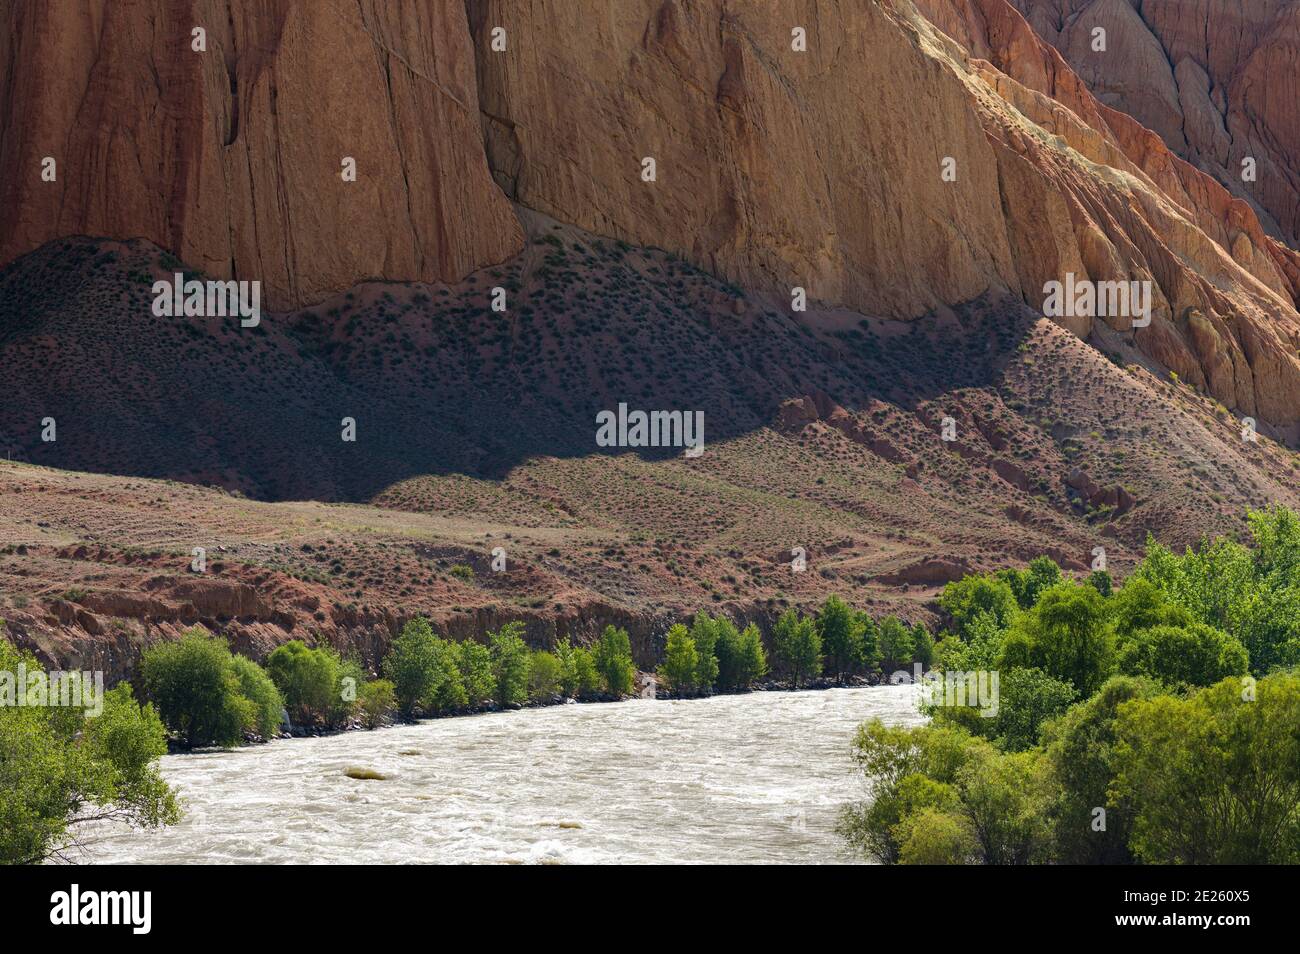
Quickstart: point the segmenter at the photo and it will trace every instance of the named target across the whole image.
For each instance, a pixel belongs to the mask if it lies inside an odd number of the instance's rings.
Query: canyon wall
[[[1167,84],[1153,83],[1140,110],[1155,130],[1104,102],[1008,0],[693,0],[627,0],[597,7],[575,0],[422,0],[410,3],[272,2],[89,3],[0,1],[0,200],[0,261],[60,236],[81,233],[147,237],[213,275],[262,279],[271,308],[304,306],[363,279],[450,280],[514,254],[523,242],[511,201],[597,233],[674,252],[744,287],[787,298],[797,285],[815,302],[908,319],[987,293],[1009,294],[1041,309],[1044,283],[1066,276],[1154,284],[1152,323],[1136,329],[1127,315],[1060,318],[1078,336],[1125,341],[1238,412],[1287,428],[1300,422],[1299,260],[1247,203],[1173,152],[1159,133],[1176,140]],[[1214,77],[1253,58],[1268,44],[1244,30],[1187,56]],[[1172,24],[1238,22],[1214,4],[1147,4]],[[1044,32],[1069,17],[1071,3],[1035,6],[1018,0]],[[1300,133],[1257,83],[1241,99]],[[1147,58],[1151,45],[1134,31],[1114,31],[1125,58]],[[206,26],[207,52],[190,49],[193,26]],[[340,179],[343,156],[357,158],[357,182]],[[58,160],[56,182],[41,179],[41,159]]]
[[[451,280],[516,253],[523,239],[508,203],[491,180],[482,151],[473,60],[463,5],[445,0],[264,2],[113,0],[0,0],[0,262],[71,233],[148,239],[211,275],[262,280],[265,304],[284,309],[319,300],[364,278]],[[342,180],[344,156],[356,159],[356,182]],[[42,178],[44,157],[55,159],[53,183]],[[195,51],[194,28],[204,29],[204,52]]]

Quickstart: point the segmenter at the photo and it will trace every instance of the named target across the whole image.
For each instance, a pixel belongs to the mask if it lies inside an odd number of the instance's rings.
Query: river
[[[408,863],[441,862],[566,863],[806,863],[850,861],[833,830],[840,806],[863,796],[863,782],[851,769],[850,744],[855,725],[876,715],[893,724],[921,724],[912,685],[801,692],[763,692],[686,701],[642,700],[503,712],[317,738],[285,740],[230,751],[166,756],[161,769],[184,799],[185,817],[176,827],[152,831],[101,831],[91,841],[83,861],[121,863]],[[385,780],[356,780],[343,774],[351,766],[385,773]]]

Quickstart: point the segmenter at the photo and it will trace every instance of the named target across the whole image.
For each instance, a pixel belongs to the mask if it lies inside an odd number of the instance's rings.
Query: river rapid
[[[850,743],[856,725],[876,715],[889,724],[921,725],[915,686],[883,686],[806,692],[763,692],[684,701],[640,699],[608,704],[577,704],[435,720],[385,729],[281,741],[229,751],[165,756],[161,771],[182,795],[186,817],[175,827],[152,831],[109,829],[94,833],[82,861],[116,863],[381,863],[474,862],[527,863],[815,863],[852,861],[833,830],[840,808],[866,792],[850,761]],[[357,780],[343,774],[353,766],[384,773],[384,780]]]

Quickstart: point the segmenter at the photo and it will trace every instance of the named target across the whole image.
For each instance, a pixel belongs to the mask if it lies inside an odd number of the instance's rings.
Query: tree
[[[886,672],[896,671],[911,662],[915,649],[912,633],[902,621],[893,616],[887,616],[880,622],[879,647],[883,667]]]
[[[593,662],[607,692],[617,697],[627,696],[634,690],[636,670],[632,660],[629,637],[626,630],[607,625],[595,647],[593,654]]]
[[[659,667],[658,676],[671,690],[679,695],[690,694],[696,687],[696,680],[699,667],[699,658],[694,640],[685,626],[681,624],[675,624],[668,629],[666,642],[664,663]]]
[[[826,664],[838,682],[843,682],[845,677],[861,669],[866,663],[864,639],[865,626],[860,616],[835,595],[827,597],[817,615],[816,626]]]
[[[716,652],[716,648],[723,622],[730,623],[722,618],[711,618],[707,613],[698,612],[693,622],[690,634],[694,643],[698,660],[694,682],[697,687],[707,693],[714,687],[719,675],[719,664]]]
[[[1116,776],[1110,788],[1111,804],[1131,804],[1134,815],[1130,844],[1139,861],[1157,864],[1294,864],[1300,861],[1300,734],[1300,675],[1277,673],[1250,684],[1233,677],[1183,698],[1166,694],[1132,701],[1119,706],[1114,757]]]
[[[1006,754],[986,745],[972,747],[970,756],[957,775],[963,813],[970,823],[980,850],[980,862],[991,865],[1018,865],[1040,863],[1050,860],[1053,848],[1050,809],[1053,793],[1049,766],[1039,750]]]
[[[1048,557],[1041,556],[1032,560],[1025,570],[1016,570],[1012,569],[1001,571],[996,575],[1007,582],[1015,596],[1018,606],[1022,609],[1029,609],[1036,604],[1042,592],[1060,583],[1062,579],[1060,567]]]
[[[484,705],[494,699],[496,688],[496,680],[493,669],[491,653],[487,646],[472,639],[462,641],[456,644],[456,661],[465,693],[466,705],[476,708]]]
[[[440,685],[451,676],[445,669],[445,657],[427,619],[418,616],[406,623],[400,635],[394,640],[382,665],[383,673],[393,684],[402,715],[409,718],[418,710],[430,706]]]
[[[330,724],[339,696],[342,673],[342,662],[337,653],[328,647],[312,649],[300,640],[293,640],[278,647],[267,657],[267,671],[281,693],[293,719],[301,723],[320,722]]]
[[[1105,570],[1095,570],[1089,576],[1086,581],[1088,585],[1092,586],[1103,597],[1107,598],[1111,596],[1113,591],[1113,580],[1109,572]]]
[[[433,643],[434,672],[435,676],[432,694],[427,705],[429,711],[441,715],[456,713],[469,707],[469,697],[464,677],[460,669],[461,653],[459,648],[461,644],[435,637]]]
[[[740,671],[742,665],[741,654],[741,632],[729,618],[719,616],[716,620],[717,626],[717,639],[715,647],[718,671],[715,685],[719,690],[726,691],[742,688],[744,684]]]
[[[800,615],[795,609],[790,608],[778,620],[773,631],[773,652],[782,674],[791,681],[794,687],[798,688],[806,681],[819,675],[822,670],[821,645],[814,620]]]
[[[1122,641],[1138,631],[1160,625],[1187,626],[1193,621],[1187,610],[1170,602],[1159,588],[1149,580],[1135,575],[1112,598],[1111,609],[1117,637]]]
[[[1239,641],[1218,629],[1200,623],[1192,623],[1185,626],[1161,625],[1135,632],[1120,644],[1117,656],[1117,667],[1120,672],[1138,676],[1147,676],[1171,686],[1209,686],[1229,676],[1239,676],[1248,672],[1248,654]]]
[[[870,800],[844,808],[837,829],[852,848],[885,864],[898,864],[901,854],[900,838],[908,834],[902,826],[909,816],[926,808],[956,812],[960,807],[957,786],[958,772],[971,756],[974,744],[988,746],[981,740],[972,740],[964,731],[944,726],[905,727],[884,725],[877,717],[861,725],[856,732],[852,749],[853,759],[871,792]]]
[[[736,684],[737,688],[748,688],[767,674],[768,665],[760,631],[757,625],[750,622],[741,633],[739,641],[739,664],[737,669]]]
[[[496,685],[496,700],[500,706],[520,705],[527,701],[530,666],[529,650],[521,637],[525,630],[522,621],[513,621],[505,624],[497,633],[489,633],[488,639]]]
[[[939,598],[940,605],[951,617],[958,633],[964,640],[969,638],[969,626],[980,615],[990,613],[998,629],[1005,629],[1010,623],[1018,607],[1016,596],[1008,582],[993,576],[969,575],[959,580],[946,584]]]
[[[914,661],[921,664],[925,668],[929,668],[933,664],[935,643],[928,629],[921,622],[912,626],[913,650]]]
[[[125,682],[102,694],[102,712],[92,717],[85,709],[68,707],[0,705],[0,864],[33,864],[52,858],[73,860],[68,852],[78,844],[78,833],[86,824],[109,819],[149,828],[173,824],[181,817],[176,793],[162,780],[157,762],[166,752],[166,730],[154,706],[137,704],[130,685]],[[20,652],[0,637],[0,674],[15,678],[20,664],[25,665],[29,674],[42,668],[32,655]]]
[[[1090,698],[1043,727],[1043,743],[1059,789],[1052,811],[1059,862],[1070,864],[1132,864],[1134,859],[1128,845],[1132,819],[1131,807],[1124,801],[1108,801],[1108,792],[1115,778],[1116,719],[1121,705],[1135,699],[1151,698],[1159,689],[1151,680],[1114,675]],[[1098,814],[1099,807],[1105,811],[1104,816]]]
[[[1017,617],[1003,647],[1001,668],[1005,669],[1020,665],[1041,668],[1052,677],[1072,684],[1085,697],[1096,691],[1111,671],[1114,639],[1104,599],[1091,587],[1068,581],[1042,591],[1033,608]]]
[[[241,693],[241,682],[224,639],[210,635],[200,627],[193,627],[175,641],[156,643],[142,654],[141,668],[146,696],[155,705],[164,724],[187,747],[214,745],[229,746],[241,743],[245,733],[257,727],[260,708]]]
[[[596,697],[601,689],[601,677],[598,671],[591,651],[583,647],[576,647],[573,654],[574,675],[576,686],[574,697],[581,700],[587,700]]]

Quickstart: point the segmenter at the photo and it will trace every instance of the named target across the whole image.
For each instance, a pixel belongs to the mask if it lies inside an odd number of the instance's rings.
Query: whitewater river
[[[863,795],[862,781],[852,773],[849,752],[854,726],[873,715],[895,724],[920,724],[913,686],[887,686],[794,693],[767,692],[689,701],[634,700],[615,704],[572,705],[423,722],[415,725],[311,739],[286,740],[221,753],[167,756],[162,770],[183,796],[186,812],[180,825],[160,831],[103,832],[95,838],[84,861],[126,863],[713,862],[849,862],[832,830],[839,808]],[[343,774],[348,767],[370,768],[389,776],[384,780],[355,780]]]

